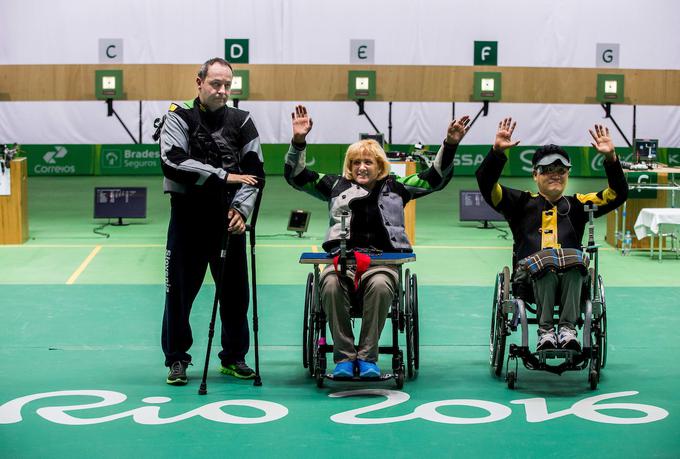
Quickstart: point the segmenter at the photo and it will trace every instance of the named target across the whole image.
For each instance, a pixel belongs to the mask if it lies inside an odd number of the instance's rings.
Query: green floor
[[[133,454],[143,457],[269,457],[364,456],[387,457],[562,457],[566,455],[610,457],[679,457],[680,451],[679,347],[674,333],[680,326],[680,261],[668,254],[661,263],[640,252],[624,257],[603,244],[600,263],[607,290],[609,325],[609,360],[597,391],[588,390],[585,371],[558,376],[520,369],[518,388],[513,392],[488,373],[488,325],[494,275],[510,258],[510,241],[499,238],[500,232],[457,222],[457,190],[476,187],[472,178],[457,178],[445,191],[417,202],[417,262],[409,266],[419,274],[421,314],[421,372],[398,393],[390,382],[380,385],[334,384],[318,390],[300,363],[303,283],[309,268],[297,264],[298,255],[320,245],[327,222],[323,204],[289,189],[279,176],[269,179],[258,229],[258,296],[260,304],[262,387],[221,377],[212,365],[207,396],[196,395],[203,362],[213,287],[209,281],[197,298],[192,319],[195,340],[188,387],[167,387],[159,343],[163,296],[163,251],[168,214],[167,198],[161,194],[159,178],[29,178],[30,240],[22,246],[0,246],[0,351],[5,375],[0,379],[0,457],[119,457]],[[93,234],[92,204],[93,186],[149,186],[148,218],[125,227],[106,227],[109,239]],[[311,230],[300,239],[284,231],[288,213],[293,208],[312,210]],[[600,189],[601,179],[572,179],[571,190]],[[97,246],[102,246],[81,273],[76,271]],[[505,183],[522,188],[532,186],[527,180],[515,179]],[[603,399],[593,406],[585,399],[597,396]],[[343,391],[356,391],[346,397],[330,396]],[[604,236],[604,221],[598,222],[598,235]]]

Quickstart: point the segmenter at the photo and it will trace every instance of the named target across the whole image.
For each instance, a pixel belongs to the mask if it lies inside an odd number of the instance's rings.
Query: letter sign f
[[[481,48],[481,60],[484,61],[486,60],[486,57],[490,55],[491,51],[491,47],[487,46],[485,46]]]

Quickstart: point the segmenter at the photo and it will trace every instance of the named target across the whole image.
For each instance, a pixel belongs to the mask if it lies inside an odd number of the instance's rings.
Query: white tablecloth
[[[642,239],[650,235],[650,232],[655,235],[659,233],[659,225],[680,225],[680,208],[643,208],[640,212],[634,225],[634,230],[638,239]]]

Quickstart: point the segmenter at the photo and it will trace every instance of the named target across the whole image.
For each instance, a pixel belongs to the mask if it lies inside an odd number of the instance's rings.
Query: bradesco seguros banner
[[[37,145],[22,145],[22,150],[26,154],[28,162],[28,176],[63,176],[92,175],[94,171],[94,145],[75,145],[71,144],[49,145]]]
[[[95,169],[95,175],[159,175],[162,173],[160,163],[160,154],[158,144],[116,144],[114,145],[97,145],[95,152],[96,162]]]

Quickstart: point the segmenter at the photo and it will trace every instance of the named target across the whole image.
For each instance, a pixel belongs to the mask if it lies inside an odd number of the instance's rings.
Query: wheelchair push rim
[[[603,282],[601,276],[598,275],[598,281],[599,293],[602,306],[602,310],[600,320],[601,347],[600,348],[600,367],[603,368],[605,367],[607,360],[607,320],[606,309],[605,290]]]
[[[416,377],[419,366],[419,337],[418,314],[418,298],[417,275],[411,274],[407,269],[405,279],[405,320],[406,342],[406,367],[407,375],[410,379]]]
[[[593,301],[600,304],[599,316],[595,318],[591,331],[591,342],[593,347],[591,361],[589,367],[588,381],[591,390],[596,390],[602,371],[606,364],[607,354],[607,328],[606,305],[604,289],[604,285],[601,276],[595,276],[595,271],[591,268],[589,274],[590,274],[591,290],[593,293]]]
[[[307,345],[308,349],[307,353],[308,357],[310,375],[317,380],[317,384],[320,388],[323,383],[323,375],[326,369],[325,365],[326,361],[325,356],[325,352],[320,352],[321,342],[321,330],[325,328],[324,318],[318,302],[318,294],[316,284],[312,278],[310,313],[308,322]]]
[[[311,303],[313,300],[313,289],[314,277],[312,273],[309,273],[305,286],[305,293],[303,317],[302,349],[303,368],[308,368],[310,361],[310,317]]]
[[[492,308],[489,347],[489,358],[490,370],[492,374],[497,377],[501,375],[503,367],[506,341],[505,326],[506,316],[503,311],[503,303],[509,299],[510,272],[507,266],[497,275],[494,292]]]

